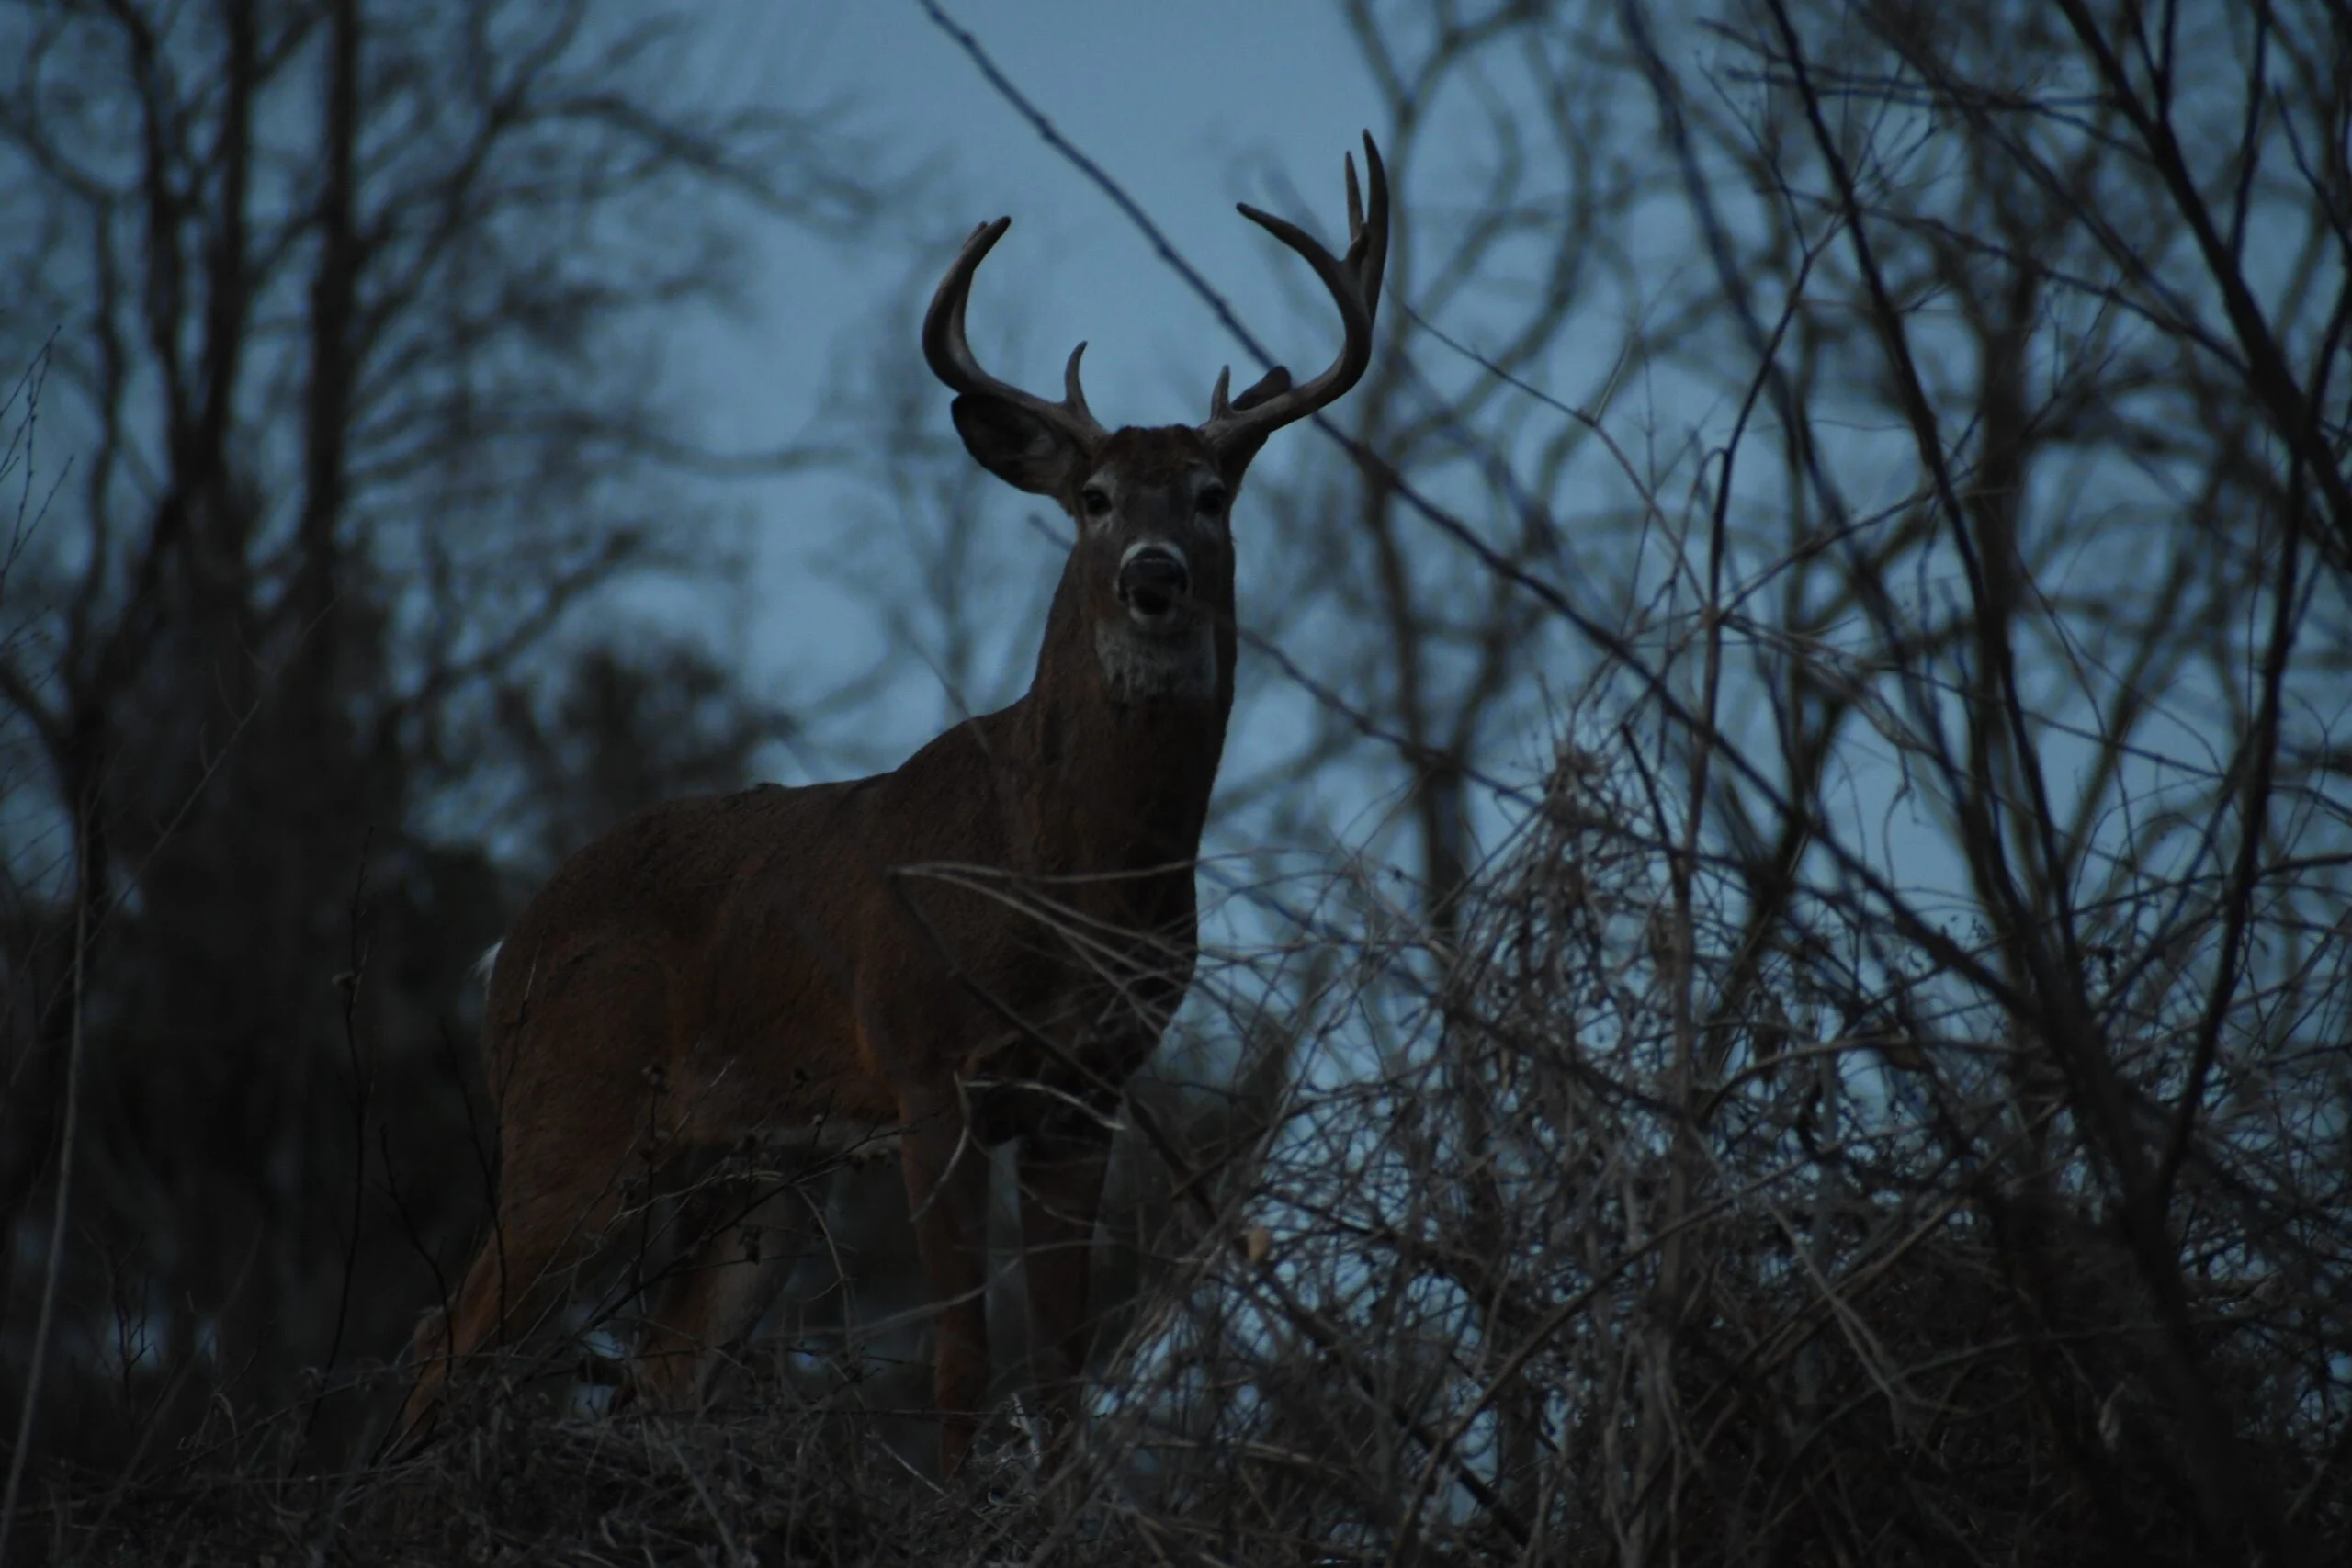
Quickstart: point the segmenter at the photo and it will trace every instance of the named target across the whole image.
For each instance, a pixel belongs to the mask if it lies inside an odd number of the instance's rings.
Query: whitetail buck
[[[1190,981],[1198,940],[1193,866],[1232,704],[1236,645],[1230,504],[1268,435],[1341,397],[1367,367],[1388,234],[1385,173],[1367,135],[1368,209],[1347,163],[1350,243],[1343,260],[1282,219],[1239,209],[1309,262],[1340,310],[1345,344],[1329,370],[1299,387],[1280,367],[1232,400],[1221,372],[1205,424],[1105,432],[1087,409],[1074,350],[1057,403],[992,378],[975,360],[964,327],[971,280],[1011,220],[978,228],[947,271],[925,316],[922,344],[971,457],[1009,484],[1059,503],[1076,525],[1029,693],[1007,708],[957,724],[890,773],[855,781],[674,801],[635,816],[571,859],[526,908],[493,959],[483,1033],[503,1157],[496,1223],[450,1307],[420,1326],[404,1432],[422,1434],[457,1360],[525,1330],[560,1301],[574,1264],[606,1235],[648,1177],[685,1149],[797,1134],[895,1128],[935,1321],[934,1382],[945,1472],[962,1467],[987,1388],[984,1146],[1017,1137],[1033,1370],[1058,1435],[1079,1420],[1091,1236],[1120,1087],[1153,1050]],[[766,1299],[750,1225],[729,1225],[701,1239],[651,1301],[632,1380],[640,1395],[667,1406],[694,1404],[713,1359],[751,1329]]]

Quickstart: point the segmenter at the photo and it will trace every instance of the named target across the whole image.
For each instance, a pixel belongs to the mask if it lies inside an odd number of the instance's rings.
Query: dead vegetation
[[[713,1414],[688,1421],[602,1408],[611,1376],[576,1339],[496,1365],[424,1450],[404,1461],[305,1471],[299,1407],[240,1428],[224,1404],[195,1450],[135,1477],[49,1474],[18,1534],[67,1562],[680,1563],[1627,1562],[2191,1562],[2244,1561],[2260,1528],[2312,1547],[2352,1531],[2352,1488],[2329,1407],[2346,1339],[2335,1197],[2259,1187],[2287,1150],[2267,1130],[2207,1139],[2183,1175],[2183,1269],[2154,1279],[2098,1199],[2090,1152],[2038,1041],[1966,1002],[1955,973],[1913,972],[1898,994],[1837,991],[1832,968],[1767,965],[1746,1017],[1687,1008],[1691,985],[1719,996],[1742,948],[1703,870],[1679,919],[1669,857],[1622,823],[1642,816],[1640,771],[1601,750],[1566,750],[1517,843],[1464,900],[1457,944],[1442,950],[1362,883],[1327,886],[1329,916],[1354,915],[1283,1029],[1258,1037],[1285,1066],[1252,1117],[1159,1090],[1135,1101],[1114,1228],[1148,1259],[1097,1346],[1093,1427],[1077,1471],[1041,1483],[1016,1394],[1001,1399],[974,1473],[944,1492],[923,1475],[928,1432],[881,1404],[888,1382],[847,1375],[846,1343],[805,1312],[740,1369]],[[2204,1467],[2223,1444],[2239,1481],[2217,1498]],[[2194,1430],[2184,1407],[2199,1397],[2222,1423]]]
[[[2352,39],[2318,7],[1781,1],[1342,6],[1381,100],[1400,225],[1380,344],[1324,459],[1253,477],[1238,729],[1199,874],[1216,934],[1159,1079],[1129,1097],[1099,1254],[1091,1429],[1080,1472],[1041,1488],[1005,1377],[979,1474],[944,1494],[920,1475],[923,1333],[891,1179],[828,1198],[856,1304],[817,1275],[709,1418],[669,1423],[605,1409],[613,1319],[486,1374],[436,1445],[394,1465],[374,1454],[400,1380],[386,1365],[477,1230],[489,1179],[463,975],[516,886],[644,795],[734,779],[769,728],[707,664],[479,642],[485,625],[539,634],[644,551],[632,498],[675,477],[629,456],[682,450],[641,415],[604,314],[514,296],[583,334],[517,362],[578,419],[480,441],[454,406],[416,465],[236,467],[335,423],[353,366],[287,356],[273,403],[187,410],[176,446],[96,367],[225,333],[190,388],[237,379],[236,331],[277,299],[333,341],[351,304],[322,235],[450,196],[535,121],[477,102],[352,209],[285,205],[276,294],[207,301],[139,268],[220,263],[222,70],[321,66],[302,50],[204,48],[109,90],[207,130],[121,186],[12,184],[55,254],[9,256],[70,330],[56,344],[107,479],[79,501],[9,447],[0,477],[56,516],[6,556],[7,818],[0,1409],[20,1416],[11,1562],[2132,1563],[2325,1563],[2352,1540],[2352,894],[2342,694],[2352,655],[2343,357],[2352,335]],[[877,503],[939,568],[893,606],[924,694],[996,691],[978,622],[999,536],[926,392],[892,402]],[[535,212],[485,203],[473,281],[542,282]],[[466,27],[412,38],[379,116],[448,60],[538,35]],[[608,68],[596,29],[556,28],[516,112]],[[111,60],[129,5],[36,8],[50,49]],[[705,187],[628,156],[618,141],[547,145],[647,176],[638,229]],[[784,156],[786,205],[845,224],[872,191]],[[466,495],[479,554],[437,561],[392,525]],[[754,116],[659,144],[709,175],[708,150],[810,128]],[[499,349],[442,319],[473,297],[416,285],[410,341]],[[160,506],[105,454],[135,446],[178,462]],[[337,605],[336,642],[303,640],[297,586]],[[160,197],[182,201],[178,252],[141,248]],[[349,33],[357,0],[264,18]],[[451,816],[504,822],[504,852],[446,833]],[[631,438],[566,470],[582,421]],[[274,867],[271,900],[217,894],[246,866]],[[146,597],[89,540],[157,563]],[[434,391],[361,367],[395,412]],[[335,781],[365,776],[378,818],[345,814]],[[257,519],[320,518],[278,551]],[[99,263],[137,280],[85,310]],[[703,250],[655,281],[692,293]]]

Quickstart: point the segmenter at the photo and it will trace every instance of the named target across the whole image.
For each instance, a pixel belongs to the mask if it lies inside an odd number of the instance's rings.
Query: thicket
[[[978,1472],[943,1491],[922,1473],[922,1323],[894,1181],[873,1172],[822,1188],[826,1235],[709,1416],[679,1421],[612,1407],[628,1293],[585,1292],[577,1333],[503,1362],[432,1449],[393,1463],[379,1453],[408,1328],[473,1238],[490,1181],[464,968],[555,857],[643,798],[743,781],[784,737],[821,764],[877,694],[1014,688],[1029,652],[978,632],[968,590],[1018,554],[919,377],[879,371],[840,400],[854,442],[745,456],[700,450],[650,374],[665,310],[726,294],[731,225],[756,209],[869,242],[907,194],[821,113],[681,114],[662,69],[693,35],[594,6],[20,6],[0,14],[0,251],[17,384],[0,468],[16,520],[0,587],[1,954],[0,1411],[8,1416],[7,1555],[69,1562],[2327,1562],[2352,1540],[2352,1103],[2343,716],[2352,544],[2342,361],[2352,321],[2352,36],[2327,9],[2213,4],[1340,4],[1383,107],[1399,223],[1375,367],[1326,433],[1244,499],[1243,704],[1202,875],[1211,951],[1162,1058],[1131,1091],[1098,1268],[1097,1415],[1074,1472],[1038,1477],[1019,1397],[1017,1270],[996,1288],[1002,1393]],[[654,576],[711,592],[728,563],[680,547],[675,509],[725,473],[824,463],[866,488],[843,554],[911,541],[926,570],[876,617],[914,656],[845,692],[754,701],[710,647],[623,631],[609,609]]]

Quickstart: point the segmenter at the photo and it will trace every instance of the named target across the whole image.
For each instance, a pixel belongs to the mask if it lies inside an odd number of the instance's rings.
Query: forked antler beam
[[[1088,409],[1080,382],[1080,362],[1086,344],[1082,340],[1073,350],[1065,367],[1065,400],[1054,403],[992,377],[980,367],[967,340],[966,313],[971,283],[981,262],[1010,227],[1009,216],[977,227],[939,284],[925,318],[922,336],[924,357],[936,377],[956,393],[998,400],[1027,411],[1086,448],[1099,443],[1107,434]]]
[[[1216,447],[1245,443],[1253,448],[1275,430],[1311,414],[1343,396],[1361,378],[1370,363],[1374,321],[1388,244],[1389,199],[1385,167],[1369,132],[1363,136],[1371,196],[1368,209],[1362,197],[1351,155],[1345,164],[1350,245],[1342,260],[1292,222],[1241,203],[1238,209],[1306,259],[1328,288],[1342,318],[1345,336],[1340,355],[1324,373],[1304,385],[1292,388],[1287,371],[1278,366],[1238,399],[1228,401],[1229,370],[1221,371],[1213,394],[1211,416],[1200,432]]]

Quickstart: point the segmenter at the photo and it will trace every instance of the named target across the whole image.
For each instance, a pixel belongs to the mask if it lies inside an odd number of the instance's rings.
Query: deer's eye
[[[1228,492],[1222,487],[1214,485],[1202,490],[1196,497],[1196,509],[1201,514],[1210,516],[1220,514],[1225,511],[1229,500]]]
[[[1105,491],[1096,486],[1088,486],[1081,492],[1080,500],[1083,510],[1089,517],[1097,519],[1106,516],[1112,509],[1112,500]]]

